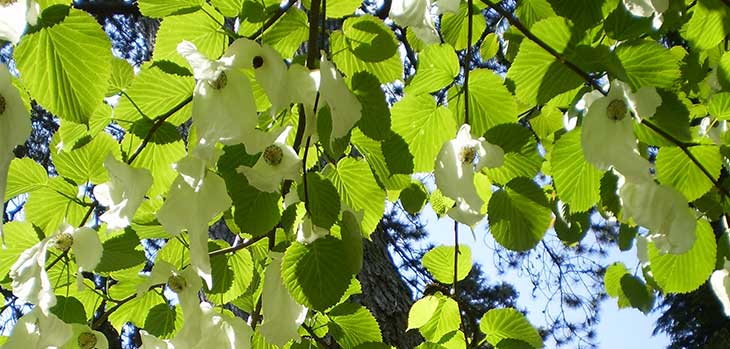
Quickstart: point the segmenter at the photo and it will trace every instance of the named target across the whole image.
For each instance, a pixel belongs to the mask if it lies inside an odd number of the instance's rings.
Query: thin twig
[[[237,245],[212,251],[207,254],[210,258],[220,255],[222,255],[240,250],[248,247],[269,236],[267,235],[263,235],[261,236],[255,237],[247,241]]]
[[[136,298],[136,293],[134,293],[120,300],[113,306],[104,312],[92,325],[92,329],[97,329],[103,325],[111,314],[120,308],[120,307]],[[151,290],[157,287],[163,286],[166,284],[162,283],[163,284],[156,284],[149,287],[148,290]]]
[[[127,159],[127,164],[131,164],[138,157],[142,151],[148,144],[151,140],[155,133],[167,120],[170,117],[187,105],[188,103],[192,102],[193,97],[191,95],[167,112],[163,114],[158,117],[153,125],[150,129],[140,145],[137,148],[133,154]]]
[[[255,40],[259,38],[267,30],[277,22],[292,6],[297,0],[290,0],[282,7],[270,18],[264,24],[264,25],[255,32],[247,37],[248,39]]]

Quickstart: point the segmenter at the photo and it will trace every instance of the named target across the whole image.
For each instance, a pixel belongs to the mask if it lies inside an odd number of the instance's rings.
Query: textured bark
[[[387,232],[379,225],[376,230],[371,236],[372,241],[365,240],[363,268],[358,276],[362,286],[363,295],[359,301],[372,312],[380,327],[383,337],[383,341],[398,348],[415,348],[423,339],[417,331],[406,332],[408,317],[408,313],[413,302],[411,291],[401,277],[397,267],[393,261],[388,250]]]

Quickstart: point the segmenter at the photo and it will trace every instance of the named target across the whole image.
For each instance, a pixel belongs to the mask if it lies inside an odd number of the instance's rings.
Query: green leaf
[[[544,106],[535,117],[530,118],[530,125],[533,130],[537,134],[538,138],[542,140],[550,136],[557,131],[564,128],[563,117],[563,113],[558,108],[549,106]]]
[[[109,320],[114,328],[121,332],[123,325],[129,322],[142,329],[146,322],[149,310],[161,304],[167,306],[162,297],[155,292],[148,292],[142,297],[136,297],[131,301],[124,303],[114,312],[109,316]]]
[[[503,190],[499,190],[493,194],[488,204],[488,214],[490,229],[496,241],[506,248],[515,251],[525,251],[534,247],[540,241],[551,224],[552,214],[545,195],[538,185],[529,179],[522,177],[517,177],[508,183]]]
[[[528,343],[534,348],[542,348],[543,344],[542,339],[537,331],[529,322],[522,313],[512,308],[501,308],[499,309],[493,309],[487,312],[482,318],[479,325],[481,331],[487,335],[487,340],[491,345],[496,345],[505,339],[517,339]]]
[[[408,145],[402,137],[395,132],[391,132],[389,137],[381,144],[381,149],[387,166],[390,172],[394,174],[404,174],[409,175],[414,172],[414,158],[409,149],[408,150]]]
[[[99,184],[109,180],[109,176],[107,170],[103,165],[106,158],[111,153],[116,159],[121,156],[119,143],[107,133],[101,133],[92,139],[86,144],[70,151],[64,151],[60,153],[52,152],[52,159],[59,174],[71,180],[80,185],[89,181],[95,184]]]
[[[690,12],[691,17],[684,28],[686,31],[684,35],[689,42],[691,48],[702,50],[708,50],[718,45],[730,32],[730,9],[720,0],[699,0]]]
[[[530,105],[546,103],[555,96],[580,86],[583,82],[582,78],[563,64],[557,61],[550,53],[531,41],[526,40],[520,45],[520,49],[507,75],[507,79],[514,83],[516,96],[523,102]],[[571,43],[576,41],[573,25],[567,20],[561,17],[551,17],[540,21],[533,26],[532,31],[536,36],[544,40],[546,44],[559,53],[563,53],[570,49]]]
[[[500,47],[500,43],[498,37],[493,33],[489,33],[483,40],[480,47],[480,56],[482,60],[486,60],[490,59],[495,56],[496,56],[499,51]]]
[[[431,319],[441,303],[440,299],[433,295],[427,295],[413,303],[410,309],[408,319],[408,329],[419,328],[423,326]]]
[[[0,280],[4,279],[13,264],[17,261],[19,256],[26,250],[39,242],[39,237],[30,222],[13,221],[3,224],[4,243],[6,248],[0,254]]]
[[[211,0],[211,4],[217,8],[224,16],[232,18],[238,16],[241,11],[243,7],[244,0]]]
[[[331,182],[323,177],[319,173],[313,172],[306,173],[307,179],[307,194],[304,193],[305,186],[303,185],[296,187],[300,191],[299,198],[308,198],[309,212],[311,215],[312,223],[316,226],[329,230],[337,219],[340,212],[340,199],[337,190]]]
[[[680,72],[678,60],[671,52],[661,45],[653,41],[636,41],[624,43],[616,48],[614,52],[620,65],[615,65],[609,66],[609,73],[611,73],[620,80],[628,83],[634,91],[642,87],[647,86],[670,89],[674,84],[676,80],[680,78]]]
[[[342,237],[348,257],[344,262],[349,266],[351,273],[358,274],[362,268],[363,262],[363,236],[361,230],[359,221],[355,214],[349,210],[343,212],[343,217],[340,226],[340,233]],[[351,284],[348,293],[352,290],[353,285]],[[360,286],[358,281],[357,285],[358,290]],[[356,292],[361,294],[361,290]]]
[[[281,218],[281,211],[279,203],[281,198],[279,194],[275,193],[263,192],[248,184],[245,176],[241,174],[237,173],[223,176],[225,181],[229,196],[231,197],[234,211],[234,220],[238,226],[243,232],[257,236],[266,235],[270,230],[274,228]]]
[[[384,140],[392,134],[391,127],[391,112],[385,97],[385,95],[376,76],[367,72],[358,72],[348,80],[348,85],[353,93],[362,105],[362,116],[357,125],[364,135],[376,140]]]
[[[581,129],[578,128],[573,131],[563,135],[555,144],[550,157],[550,162],[554,183],[561,200],[569,204],[571,208],[571,212],[583,212],[588,210],[596,204],[600,197],[599,189],[602,172],[597,169],[593,166],[585,161],[582,150],[581,143]]]
[[[469,81],[469,122],[472,128],[472,133],[475,137],[480,136],[497,125],[517,122],[517,116],[516,105],[513,96],[504,85],[504,81],[502,77],[487,69],[477,69],[471,71]],[[463,90],[449,98],[449,108],[456,117],[459,123],[464,122],[464,105]]]
[[[328,314],[330,321],[328,325],[330,334],[334,337],[338,344],[344,349],[348,349],[355,348],[362,344],[369,342],[381,342],[382,338],[380,329],[376,320],[367,308],[355,303],[343,303],[332,309]]]
[[[714,269],[717,247],[712,228],[708,222],[702,219],[697,221],[696,239],[692,248],[687,252],[681,255],[667,254],[662,255],[653,244],[649,244],[649,259],[654,279],[666,293],[685,293],[692,292],[705,283]]]
[[[381,83],[387,83],[403,78],[403,67],[398,50],[398,42],[390,29],[386,27],[381,20],[371,15],[346,18],[343,24],[342,31],[335,31],[330,37],[332,52],[332,59],[340,70],[347,76],[354,76],[357,72],[366,71],[376,76]]]
[[[409,186],[402,190],[400,194],[400,200],[403,207],[406,211],[414,215],[420,212],[423,208],[425,204],[428,199],[428,194],[425,189],[423,185],[419,182],[412,182]]]
[[[154,18],[158,18],[195,11],[203,5],[204,1],[200,0],[139,0],[139,6],[140,12],[145,16]]]
[[[400,135],[408,145],[411,153],[414,157],[414,172],[432,172],[434,165],[434,160],[444,143],[455,137],[457,125],[448,108],[437,106],[435,100],[429,95],[407,96],[393,105],[391,110],[393,131]]]
[[[269,29],[263,35],[263,42],[269,45],[276,50],[286,59],[291,59],[304,41],[308,39],[309,26],[307,16],[305,12],[295,7],[292,7],[286,11],[284,15]]]
[[[216,296],[212,298],[222,304],[231,302],[244,294],[252,283],[254,271],[254,262],[250,253],[247,249],[243,249],[229,255],[227,261],[228,267],[232,272],[232,286],[221,296]]]
[[[87,320],[85,317],[86,312],[85,312],[83,304],[77,299],[73,297],[57,296],[56,299],[56,305],[51,308],[51,312],[57,316],[66,323],[70,324],[74,323],[79,324],[86,324]]]
[[[457,13],[452,13],[448,12],[443,15],[441,22],[441,31],[444,41],[448,43],[457,50],[462,50],[467,48],[468,44],[468,8],[466,4],[462,2]],[[473,5],[472,20],[472,30],[473,36],[471,45],[474,45],[483,32],[486,30],[486,21],[480,10]]]
[[[438,306],[433,310],[432,315],[422,326],[417,327],[422,335],[429,341],[438,342],[446,335],[459,329],[461,321],[458,304],[452,299],[439,293],[434,294],[436,295],[423,297],[425,298],[434,297],[438,302]],[[414,315],[412,310],[409,314],[409,328],[413,327],[410,320]]]
[[[59,177],[55,177],[48,180],[48,185],[31,193],[25,207],[26,218],[41,229],[45,235],[49,235],[57,231],[60,224],[64,222],[75,225],[80,224],[89,208],[81,205],[80,201],[76,198],[78,194],[78,188]]]
[[[186,101],[190,101],[196,83],[192,76],[183,76],[167,73],[157,66],[145,65],[139,74],[128,88],[125,94],[121,96],[118,106],[114,109],[114,120],[126,128],[141,119],[145,118],[154,120],[172,110],[177,106]],[[191,117],[192,103],[187,103],[165,121],[177,126],[187,121]]]
[[[722,55],[718,64],[717,71],[718,81],[721,87],[726,91],[730,91],[730,52],[727,52]]]
[[[355,129],[352,132],[351,142],[366,159],[376,177],[377,181],[387,190],[399,190],[406,187],[410,182],[410,177],[406,175],[392,174],[388,168],[386,161],[381,149],[382,143],[370,138],[366,136],[359,130]]]
[[[336,169],[333,165],[328,165],[324,172],[325,176],[334,184],[340,196],[343,206],[351,208],[356,211],[364,210],[364,216],[361,223],[363,235],[367,237],[374,231],[382,216],[385,208],[385,193],[378,185],[366,161],[349,158],[344,158],[338,162]]]
[[[114,57],[111,63],[111,75],[108,88],[106,93],[106,97],[114,95],[126,90],[126,89],[133,81],[135,76],[133,68],[126,60],[120,58]]]
[[[609,211],[616,217],[620,217],[622,207],[620,199],[618,195],[618,176],[612,171],[606,171],[601,179],[600,192],[601,197],[599,206],[602,211]]]
[[[430,194],[429,201],[438,217],[443,217],[450,208],[454,205],[455,201],[443,195],[443,193],[437,188]]]
[[[284,282],[294,299],[312,309],[322,311],[337,303],[348,287],[352,275],[346,264],[341,262],[347,259],[347,253],[343,241],[327,235],[307,245],[295,242],[286,250],[282,264],[282,277]]]
[[[453,284],[454,280],[454,262],[455,248],[452,246],[442,246],[436,247],[425,254],[422,261],[425,268],[433,275],[435,279],[444,284]],[[458,263],[456,268],[457,274],[457,281],[461,281],[467,277],[472,268],[471,249],[466,245],[459,245]]]
[[[179,307],[171,308],[167,303],[160,303],[149,309],[144,324],[144,329],[150,334],[160,338],[171,338],[178,329],[182,327],[182,313],[179,309]]]
[[[102,102],[107,89],[111,71],[112,52],[110,42],[106,34],[92,16],[82,11],[71,9],[68,16],[64,18],[62,22],[50,27],[45,27],[34,33],[26,34],[14,52],[17,67],[23,78],[24,84],[34,99],[48,111],[61,118],[85,124],[89,117]]]
[[[146,260],[145,253],[141,249],[141,244],[140,240],[134,232],[130,229],[126,229],[123,233],[112,237],[103,242],[103,252],[101,260],[94,271],[106,273],[129,268],[143,264]]]
[[[611,298],[617,298],[619,308],[633,307],[647,314],[652,309],[654,298],[651,290],[647,288],[646,284],[638,278],[630,274],[626,267],[621,262],[617,262],[608,267],[604,276],[604,281],[606,292]]]
[[[28,193],[43,187],[48,183],[48,175],[45,169],[31,158],[16,158],[11,161],[7,177],[7,183],[4,202],[17,196],[24,193]]]
[[[692,135],[689,128],[690,120],[690,112],[686,104],[692,103],[686,99],[682,99],[674,93],[661,89],[657,91],[662,99],[662,103],[657,109],[655,114],[649,119],[659,128],[673,137],[681,141],[688,142],[692,142]],[[648,144],[659,146],[674,146],[675,144],[664,136],[647,127],[644,123],[639,124],[634,124],[634,129],[639,140]]]
[[[708,108],[710,114],[720,120],[730,120],[730,92],[722,92],[724,93],[719,93],[712,96],[709,103]]]
[[[689,201],[693,201],[699,198],[713,187],[713,182],[705,174],[690,158],[687,153],[678,147],[662,147],[657,155],[656,166],[656,172],[657,178],[662,184],[666,184],[673,187],[683,194]],[[717,146],[693,146],[686,150],[707,170],[715,181],[719,176],[722,165],[722,157]]]
[[[652,30],[652,17],[638,17],[631,14],[625,6],[619,5],[606,19],[604,22],[604,26],[607,36],[616,40],[623,41],[636,38]]]
[[[604,1],[563,0],[562,0],[547,0],[558,15],[569,19],[575,23],[576,27],[583,29],[595,26],[603,20],[603,14],[602,7]]]
[[[185,146],[175,126],[167,122],[163,123],[153,131],[154,124],[150,119],[142,118],[134,123],[129,129],[122,142],[122,150],[126,160],[139,150],[144,140],[152,132],[150,140],[130,165],[133,167],[149,169],[153,178],[153,184],[147,194],[150,198],[167,192],[178,173],[171,166],[187,154]]]
[[[414,94],[432,93],[441,89],[450,84],[459,73],[460,69],[459,61],[453,47],[448,44],[440,44],[436,45],[429,45],[418,55],[418,68],[414,77],[405,89],[405,93]]]
[[[191,13],[165,18],[162,22],[157,33],[153,55],[153,62],[168,61],[189,69],[189,63],[177,51],[177,47],[184,39],[196,45],[199,52],[210,59],[218,59],[228,45],[228,38],[219,23],[223,23],[224,17],[214,9],[211,5],[203,4],[202,9]]]
[[[347,16],[352,15],[355,11],[361,4],[363,0],[338,0],[334,1],[328,1],[326,4],[326,8],[325,10],[327,18],[341,18]],[[308,10],[311,5],[311,0],[303,0],[303,4]]]
[[[523,177],[532,178],[537,174],[541,167],[543,160],[537,150],[537,144],[531,132],[526,128],[517,124],[504,124],[491,128],[485,135],[486,140],[493,144],[500,146],[504,152],[504,162],[502,166],[495,168],[486,168],[482,171],[487,174],[490,180],[496,183],[503,184],[507,183],[513,179],[519,177]]]
[[[526,1],[518,2],[515,14],[528,29],[541,20],[546,18],[556,16],[556,14],[550,4],[547,0],[532,0]]]

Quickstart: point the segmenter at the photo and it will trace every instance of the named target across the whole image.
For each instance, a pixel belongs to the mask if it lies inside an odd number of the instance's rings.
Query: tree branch
[[[131,156],[127,159],[127,164],[131,164],[138,157],[142,151],[148,144],[151,140],[157,130],[165,123],[167,119],[187,105],[188,103],[192,102],[193,97],[191,95],[170,110],[164,114],[160,115],[156,120],[154,124],[150,129],[140,145]]]

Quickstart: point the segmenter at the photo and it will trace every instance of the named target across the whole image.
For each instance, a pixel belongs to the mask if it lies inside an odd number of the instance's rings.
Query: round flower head
[[[457,221],[470,226],[475,226],[484,216],[481,211],[484,202],[478,194],[474,184],[474,175],[476,171],[480,171],[483,167],[497,167],[502,165],[504,153],[500,147],[491,144],[482,138],[478,139],[472,139],[469,124],[463,124],[455,139],[447,142],[443,145],[436,159],[434,172],[437,187],[446,196],[456,201],[456,206],[448,210],[448,215]]]
[[[723,310],[726,316],[730,318],[730,263],[726,259],[723,269],[717,270],[712,273],[710,280],[710,284],[713,291],[716,296],[722,305],[723,306]]]
[[[0,40],[7,40],[16,45],[20,40],[20,38],[25,31],[27,24],[36,25],[38,16],[40,12],[40,5],[33,0],[2,0],[0,3]]]
[[[193,122],[197,130],[196,150],[198,157],[205,158],[204,154],[211,154],[210,147],[215,147],[217,142],[230,145],[248,141],[248,134],[255,132],[257,121],[257,112],[251,85],[247,77],[237,70],[236,61],[244,54],[234,46],[229,47],[223,57],[216,61],[212,61],[199,52],[194,44],[184,41],[177,46],[178,52],[187,59],[193,70],[195,77],[198,81],[196,85],[193,98],[192,113]]]
[[[646,181],[638,183],[626,182],[619,192],[623,205],[623,211],[624,219],[632,218],[639,225],[649,229],[647,240],[653,243],[663,253],[681,254],[686,252],[693,246],[696,236],[695,232],[696,222],[694,215],[683,195],[671,187],[658,184],[652,181]]]
[[[135,213],[144,199],[145,194],[152,184],[153,180],[148,169],[137,169],[117,160],[110,153],[105,160],[104,165],[110,174],[111,181],[96,186],[93,191],[95,197],[101,205],[108,207],[108,210],[100,216],[100,220],[107,223],[107,229],[112,230],[116,230],[125,228],[130,225]]]
[[[76,324],[71,324],[73,333],[69,341],[59,349],[108,349],[109,345],[105,336],[100,332],[91,330],[88,325]]]
[[[663,17],[662,13],[668,9],[669,5],[669,0],[623,0],[623,3],[626,8],[632,15],[640,17],[653,17],[653,26],[656,30],[661,27],[663,23]]]
[[[137,286],[137,296],[142,297],[149,289],[152,285],[164,284],[171,290],[177,294],[184,313],[188,313],[197,310],[200,302],[198,297],[198,293],[202,286],[200,279],[194,268],[186,268],[182,272],[169,263],[163,260],[156,260],[152,270],[148,278]]]
[[[412,30],[420,40],[427,44],[437,43],[440,39],[433,22],[430,11],[431,7],[431,0],[394,0],[391,6],[389,16],[395,23],[402,27],[407,27]],[[445,2],[449,3],[454,0]]]
[[[606,170],[612,166],[631,181],[640,180],[651,180],[649,169],[651,164],[638,154],[636,139],[633,132],[633,120],[632,115],[638,118],[646,116],[652,116],[661,103],[661,99],[654,88],[645,87],[633,94],[629,86],[620,81],[614,80],[607,96],[602,96],[597,90],[583,96],[582,103],[587,110],[583,121],[581,141],[585,160],[602,170]]]
[[[262,309],[263,321],[260,327],[260,333],[265,338],[268,343],[282,347],[291,340],[295,340],[299,338],[298,329],[306,318],[307,312],[307,308],[299,304],[294,300],[282,281],[281,272],[281,264],[284,253],[270,252],[271,262],[266,268],[262,296]]]
[[[12,150],[18,145],[23,144],[30,134],[31,130],[31,125],[30,116],[21,99],[19,92],[12,83],[12,78],[6,66],[0,63],[0,197],[5,201],[4,197],[6,190],[7,175],[9,169],[10,163],[15,156]],[[0,241],[4,249],[5,246],[2,228],[2,223],[0,223]],[[0,23],[5,19],[5,15],[0,12]]]
[[[35,308],[20,318],[12,329],[9,338],[2,347],[9,349],[20,348],[24,349],[47,348],[67,348],[63,345],[73,340],[73,330],[71,325],[65,323],[52,313],[45,313],[38,307]]]
[[[253,167],[241,166],[237,168],[238,173],[242,173],[248,180],[249,184],[261,191],[268,192],[276,192],[283,179],[297,180],[300,176],[301,162],[293,148],[285,143],[291,127],[287,127],[277,138],[275,142],[265,147],[260,157]]]

